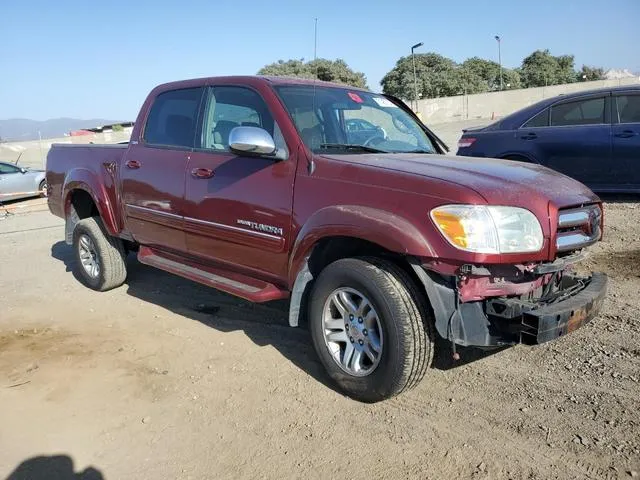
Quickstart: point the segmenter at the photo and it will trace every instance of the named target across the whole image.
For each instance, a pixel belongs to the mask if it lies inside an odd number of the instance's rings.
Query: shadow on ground
[[[638,271],[638,265],[640,265],[640,249],[626,249],[628,250],[609,252],[601,252],[593,254],[588,257],[588,261],[592,264],[597,265],[597,270],[607,274],[612,277],[622,281],[627,281],[639,278]]]
[[[89,467],[80,472],[74,472],[73,460],[69,456],[63,455],[57,455],[55,456],[39,456],[28,459],[21,463],[5,480],[104,480],[104,477],[100,471],[92,467]]]
[[[599,196],[603,202],[608,203],[636,203],[640,202],[640,194],[613,193],[600,193]]]
[[[288,324],[288,312],[289,302],[285,300],[259,304],[249,302],[205,286],[139,263],[132,253],[127,260],[128,275],[125,285],[128,294],[147,302],[153,303],[185,317],[198,321],[221,332],[243,331],[257,346],[271,345],[298,367],[326,386],[337,391],[318,359],[314,350],[308,330],[304,328],[291,328]],[[450,343],[438,337],[436,341],[435,359],[432,367],[441,370],[449,370],[481,359],[500,351],[458,347],[460,360],[453,362]],[[72,248],[61,241],[52,246],[51,255],[65,264],[67,272],[73,272],[74,277],[80,281],[74,269],[75,261]]]

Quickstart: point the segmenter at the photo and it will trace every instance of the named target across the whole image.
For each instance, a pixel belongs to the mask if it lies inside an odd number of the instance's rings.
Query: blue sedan
[[[463,130],[463,134],[459,141],[457,154],[464,156],[501,158],[541,164],[581,181],[595,191],[604,192],[640,192],[640,86],[628,86],[571,93],[547,99],[518,111],[487,127]]]

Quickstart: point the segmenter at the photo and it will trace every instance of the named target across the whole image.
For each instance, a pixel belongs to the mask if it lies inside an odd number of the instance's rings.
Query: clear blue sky
[[[253,74],[264,65],[280,59],[313,58],[313,18],[319,18],[318,57],[343,59],[353,68],[366,74],[370,88],[380,90],[379,80],[414,43],[425,42],[421,52],[434,51],[460,62],[471,56],[497,59],[496,33],[502,36],[503,65],[516,68],[524,57],[536,49],[549,48],[553,54],[574,54],[578,68],[582,63],[609,68],[627,68],[640,73],[640,27],[640,0],[501,0],[441,1],[409,0],[392,2],[347,0],[294,1],[262,0],[126,0],[110,0],[103,2],[80,0],[3,0],[0,9],[0,118],[22,117],[40,120],[64,116],[82,118],[133,119],[147,92],[158,83],[185,78],[231,74]]]

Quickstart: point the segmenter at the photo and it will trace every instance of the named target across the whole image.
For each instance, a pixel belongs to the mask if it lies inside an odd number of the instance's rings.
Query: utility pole
[[[416,112],[417,114],[418,106],[418,95],[417,78],[415,61],[414,50],[419,47],[423,46],[423,42],[421,42],[416,44],[411,47],[411,54],[413,66],[414,86],[415,103],[415,107],[414,112]]]
[[[318,21],[317,16],[314,20],[314,61],[318,60],[317,59],[317,33]]]
[[[500,89],[502,92],[503,88],[503,72],[501,60],[501,37],[497,35],[494,36],[496,37],[494,37],[498,44],[498,55],[499,59],[500,75]]]
[[[43,155],[42,144],[42,139],[41,132],[39,129],[38,133],[39,141],[38,140],[39,147],[39,151],[43,168],[44,169],[46,169],[46,160]]]

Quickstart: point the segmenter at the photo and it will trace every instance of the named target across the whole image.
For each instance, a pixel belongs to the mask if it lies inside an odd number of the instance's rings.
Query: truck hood
[[[499,205],[524,206],[535,197],[540,201],[543,196],[558,208],[599,201],[598,197],[583,184],[562,174],[540,165],[499,159],[463,157],[448,155],[414,154],[366,154],[348,155],[324,155],[325,158],[366,166],[371,166],[445,181],[470,188],[480,195],[490,204]]]

